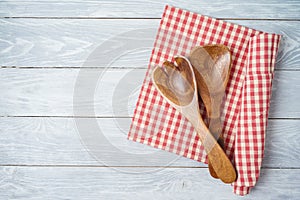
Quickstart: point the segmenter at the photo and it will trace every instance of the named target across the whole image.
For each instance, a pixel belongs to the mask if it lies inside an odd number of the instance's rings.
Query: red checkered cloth
[[[233,183],[234,193],[241,195],[247,194],[257,181],[259,176],[264,151],[265,137],[275,60],[281,36],[267,33],[197,14],[170,6],[166,6],[161,21],[152,53],[148,70],[137,103],[129,133],[128,139],[181,155],[199,161],[207,163],[207,156],[201,143],[191,124],[159,95],[151,81],[151,72],[155,66],[160,65],[166,60],[170,60],[177,55],[187,56],[194,46],[202,46],[208,44],[224,44],[229,48],[232,54],[232,66],[226,91],[226,95],[222,117],[224,123],[223,132],[226,153],[236,166],[238,176],[237,181]]]

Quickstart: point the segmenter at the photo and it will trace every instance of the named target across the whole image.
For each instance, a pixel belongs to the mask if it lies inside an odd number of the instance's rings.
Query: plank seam
[[[105,69],[108,67],[82,67],[78,66],[68,67],[67,66],[61,67],[56,66],[50,67],[42,67],[24,66],[0,66],[0,69]],[[115,70],[124,69],[130,69],[143,70],[147,70],[147,68],[145,67],[138,67],[140,68],[132,67],[111,67],[108,69],[117,69]],[[290,68],[276,69],[275,67],[275,71],[300,71],[300,68]]]
[[[87,20],[92,19],[111,20],[159,20],[162,18],[152,17],[33,17],[19,16],[15,17],[11,16],[2,16],[0,19],[2,18],[3,19],[76,19],[83,20],[81,19]],[[224,20],[234,20],[253,21],[300,21],[300,19],[296,18],[217,18],[215,19]]]
[[[68,168],[153,168],[176,169],[183,169],[181,168],[188,169],[207,169],[207,167],[205,166],[113,166],[93,165],[41,165],[21,164],[0,164],[0,167],[42,167],[46,168],[49,167]],[[298,167],[262,167],[262,169],[287,170],[300,170],[300,168]]]
[[[119,119],[117,118],[124,119],[132,119],[132,116],[57,116],[44,116],[24,115],[2,115],[0,118],[75,118],[89,118],[94,119],[92,118],[101,119]],[[300,118],[295,117],[283,118],[277,117],[279,118],[273,117],[271,117],[267,119],[270,120],[300,120]]]

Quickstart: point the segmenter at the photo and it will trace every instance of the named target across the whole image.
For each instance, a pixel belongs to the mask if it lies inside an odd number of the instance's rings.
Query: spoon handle
[[[220,117],[221,113],[221,107],[223,100],[223,99],[225,92],[225,87],[223,91],[222,88],[218,93],[213,95],[210,100],[211,105],[209,106],[207,110],[209,111],[208,113],[209,121],[208,126],[209,130],[217,141],[223,150],[224,148],[224,141],[222,133],[222,126],[223,128],[222,122]],[[211,165],[209,161],[208,164],[209,171],[212,177],[217,178],[219,178]]]
[[[204,126],[199,123],[198,125],[194,126],[198,134],[203,145],[208,156],[209,163],[210,163],[217,175],[224,183],[231,183],[235,181],[236,179],[236,172],[231,162],[225,153],[211,133],[209,131],[205,125]]]
[[[224,141],[222,133],[222,125],[221,120],[218,116],[217,118],[210,118],[209,123],[209,129],[211,133],[217,141],[219,145],[220,145],[223,150],[224,148]],[[211,176],[218,179],[219,178],[213,168],[213,167],[209,161],[208,160],[208,165],[209,171],[211,175]]]
[[[216,117],[218,118],[210,118],[209,121],[209,130],[214,137],[217,141],[223,150],[224,148],[224,139],[222,133],[222,122],[220,117]]]

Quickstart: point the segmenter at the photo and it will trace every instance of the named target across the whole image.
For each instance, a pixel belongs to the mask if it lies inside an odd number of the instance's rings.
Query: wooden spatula
[[[198,88],[198,92],[202,99],[206,108],[209,120],[208,126],[210,131],[218,142],[221,147],[224,148],[224,142],[222,134],[222,125],[220,117],[221,107],[225,93],[225,91],[229,77],[229,73],[231,65],[231,55],[229,50],[226,46],[222,45],[208,45],[206,46],[193,48],[190,54],[189,59],[194,69],[194,71]],[[214,178],[218,178],[218,177],[212,166],[209,161],[208,165],[210,173]]]
[[[223,150],[209,131],[203,121],[199,111],[198,97],[196,80],[193,68],[187,58],[180,56],[175,58],[175,63],[165,62],[163,67],[156,67],[152,73],[152,80],[154,85],[162,96],[178,111],[189,120],[194,127],[199,136],[200,139],[208,156],[209,161],[217,175],[224,183],[232,183],[236,178],[236,172],[232,164]]]

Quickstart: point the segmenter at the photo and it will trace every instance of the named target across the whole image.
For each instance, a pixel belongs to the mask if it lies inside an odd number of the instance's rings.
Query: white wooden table
[[[283,34],[275,75],[263,165],[261,176],[256,186],[245,199],[300,199],[300,145],[300,136],[300,0],[272,0],[266,1],[250,0],[246,1],[238,0],[167,1],[151,0],[142,1],[130,0],[125,1],[119,0],[107,1],[47,0],[25,1],[9,0],[0,2],[0,165],[0,199],[240,199],[232,193],[231,187],[211,178],[205,165],[183,158],[176,157],[172,154],[154,149],[126,140],[126,136],[137,97],[145,72],[151,51],[151,47],[124,54],[109,65],[110,69],[106,71],[107,65],[101,62],[97,65],[90,65],[85,62],[94,51],[106,41],[112,41],[116,35],[140,28],[157,29],[164,5],[168,4],[265,31]],[[86,126],[86,131],[78,131],[78,122],[88,124],[96,120],[109,144],[99,142],[102,160],[97,159],[89,153],[81,136],[97,131]],[[77,99],[74,106],[74,92],[78,86],[82,91],[89,90],[91,86],[78,83],[78,76],[82,73],[86,73],[88,79],[99,73],[105,74],[95,92],[94,99]],[[154,41],[156,31],[152,31],[148,39]],[[115,98],[123,95],[122,91],[126,91],[123,98]],[[95,112],[91,112],[92,102]],[[144,154],[144,159],[140,159],[140,154]],[[166,160],[174,160],[166,165]],[[74,107],[80,111],[74,113]]]

